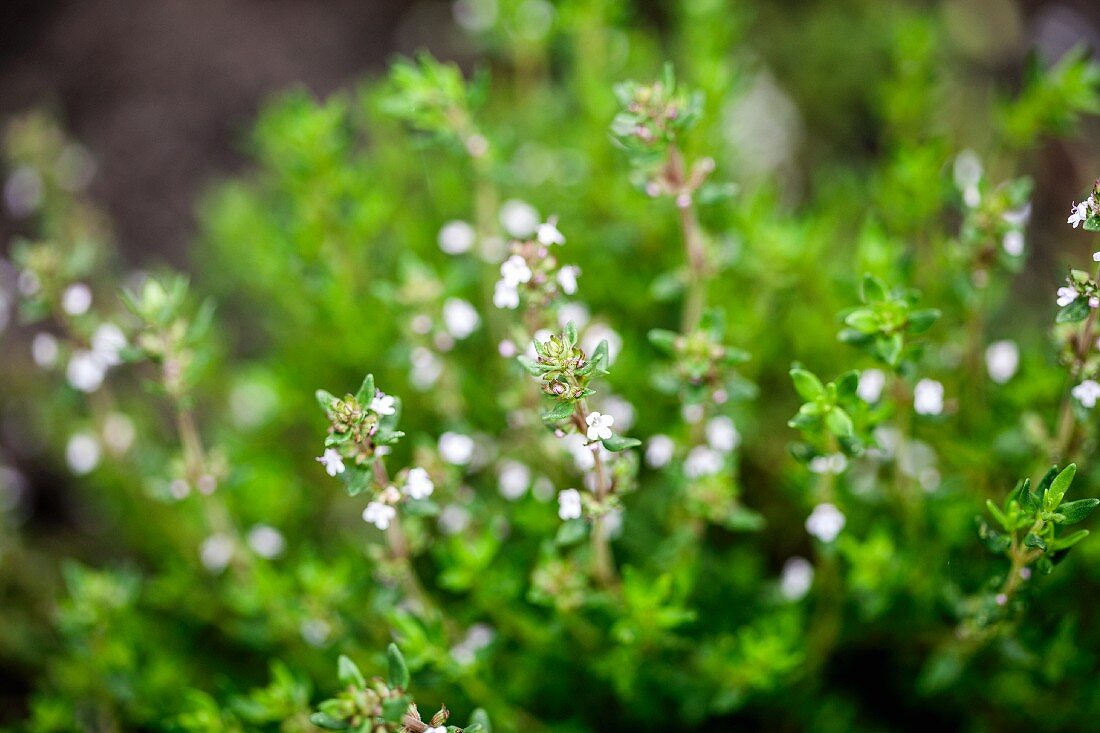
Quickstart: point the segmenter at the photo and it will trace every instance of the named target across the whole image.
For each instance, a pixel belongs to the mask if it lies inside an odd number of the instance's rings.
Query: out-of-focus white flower
[[[675,447],[675,443],[671,437],[663,434],[658,434],[651,437],[647,443],[645,453],[645,458],[648,465],[653,468],[660,468],[668,464],[674,453]]]
[[[459,220],[454,220],[446,223],[440,230],[438,236],[438,245],[444,253],[455,255],[464,253],[470,250],[476,240],[476,233],[473,227],[469,223]]]
[[[501,265],[500,268],[501,280],[509,285],[513,287],[529,282],[533,274],[525,259],[517,254],[509,256]]]
[[[518,350],[514,342],[510,339],[503,339],[498,345],[498,353],[504,358],[512,358],[516,356],[518,352]]]
[[[514,285],[510,284],[504,280],[499,280],[495,285],[493,299],[494,306],[501,309],[514,309],[518,307],[520,302],[518,288]]]
[[[578,288],[577,279],[581,271],[577,266],[567,265],[560,268],[557,279],[563,293],[567,295],[571,295],[575,294]]]
[[[272,526],[265,524],[257,524],[250,529],[247,536],[247,540],[249,545],[257,555],[267,559],[272,559],[282,554],[285,549],[285,539],[281,532]]]
[[[507,233],[513,237],[520,239],[526,238],[535,233],[540,224],[540,218],[537,211],[529,204],[520,200],[512,199],[504,202],[500,210],[500,222]]]
[[[980,157],[973,149],[964,149],[956,156],[953,167],[953,175],[956,186],[961,190],[977,185],[981,180],[983,173],[983,167]]]
[[[1058,287],[1056,294],[1056,304],[1061,307],[1068,305],[1074,301],[1079,295],[1076,289],[1069,287]]]
[[[1093,408],[1100,397],[1100,384],[1093,380],[1088,379],[1075,386],[1071,391],[1072,396],[1080,402],[1084,407],[1089,409]]]
[[[429,349],[421,345],[412,349],[410,356],[411,368],[410,380],[413,386],[421,390],[425,390],[434,385],[441,375],[443,370],[443,362]]]
[[[578,329],[584,329],[590,321],[590,313],[588,308],[584,304],[575,302],[562,304],[558,310],[558,320],[559,324],[563,329],[571,320]]]
[[[24,165],[17,168],[7,179],[3,188],[4,200],[14,218],[21,218],[28,216],[38,209],[43,199],[45,188],[40,174],[35,168],[29,165]]]
[[[84,350],[77,350],[71,356],[66,369],[66,376],[69,383],[73,388],[86,393],[92,393],[99,389],[104,380],[107,368],[100,358],[92,352]]]
[[[91,341],[92,351],[106,366],[114,366],[121,363],[120,353],[128,344],[125,336],[119,327],[112,323],[107,322],[100,325],[93,334]]]
[[[547,221],[539,225],[537,229],[537,239],[539,243],[547,246],[564,244],[566,240],[557,227],[557,216],[550,216]]]
[[[805,526],[808,533],[823,542],[828,543],[836,539],[846,523],[845,517],[836,506],[830,503],[822,503],[815,507],[805,522]]]
[[[809,561],[802,557],[791,557],[785,562],[782,572],[779,586],[781,595],[788,601],[797,601],[803,598],[812,586],[814,575],[814,567]]]
[[[426,470],[421,467],[414,467],[408,471],[404,488],[405,493],[411,498],[415,500],[420,500],[428,498],[434,492],[434,484]]]
[[[513,460],[502,461],[498,474],[499,481],[498,486],[500,494],[505,498],[512,501],[519,499],[527,492],[531,481],[530,469],[524,464]]]
[[[857,388],[857,395],[864,401],[868,403],[874,403],[878,401],[885,385],[886,379],[884,372],[878,369],[868,369],[861,372]]]
[[[615,421],[613,416],[594,411],[588,414],[585,419],[587,426],[587,436],[590,441],[611,439],[612,435],[611,427]]]
[[[337,450],[333,448],[329,448],[324,451],[322,456],[316,458],[315,460],[323,465],[328,475],[334,477],[339,474],[342,474],[345,470],[345,466],[342,457]]]
[[[396,410],[396,402],[394,397],[386,394],[379,389],[372,399],[369,406],[369,410],[381,416],[389,416],[395,414]]]
[[[695,446],[688,454],[684,462],[684,473],[689,479],[694,479],[717,474],[723,470],[725,463],[725,459],[722,453],[707,446]]]
[[[68,314],[74,316],[82,315],[88,311],[92,303],[92,293],[89,287],[83,283],[73,283],[66,288],[63,292],[61,301],[62,309]]]
[[[810,460],[808,467],[811,472],[817,474],[830,474],[837,475],[842,473],[847,467],[847,459],[842,453],[833,453],[835,454],[816,456]]]
[[[126,414],[119,412],[112,412],[106,416],[103,426],[103,439],[107,447],[115,454],[124,454],[132,445],[136,436],[136,432],[133,422]]]
[[[74,474],[79,476],[88,474],[98,466],[101,458],[101,449],[100,444],[93,434],[86,432],[79,432],[72,435],[67,442],[65,454],[67,463],[70,469]]]
[[[1024,253],[1025,243],[1025,238],[1023,232],[1016,230],[1010,230],[1004,236],[1002,240],[1002,247],[1006,254],[1015,257],[1019,257]]]
[[[614,420],[614,424],[618,426],[620,432],[629,430],[634,423],[635,419],[635,411],[633,405],[625,399],[617,395],[612,394],[603,398],[600,403],[601,411],[606,415],[610,415]]]
[[[448,298],[445,302],[443,308],[443,319],[448,332],[457,339],[464,339],[476,330],[480,322],[480,318],[476,309],[467,301],[456,298]]]
[[[300,623],[299,631],[304,641],[308,644],[316,648],[323,647],[330,638],[332,630],[330,624],[324,620],[315,618],[313,619],[305,619]]]
[[[200,558],[203,565],[208,571],[216,573],[225,569],[231,560],[235,549],[235,543],[229,535],[219,533],[210,536],[203,541],[200,548]]]
[[[60,351],[58,339],[51,334],[45,332],[41,332],[36,334],[32,341],[31,349],[33,361],[40,367],[44,369],[49,369],[56,365]]]
[[[558,495],[559,507],[558,512],[560,519],[564,520],[576,519],[580,518],[582,514],[582,504],[580,492],[573,488],[562,490]]]
[[[1005,383],[1015,375],[1018,369],[1020,357],[1019,349],[1015,342],[1008,340],[1000,340],[990,344],[985,351],[985,361],[990,378],[995,382],[1001,384]]]
[[[730,417],[722,415],[712,418],[707,424],[705,430],[707,440],[711,447],[718,451],[729,452],[735,450],[740,443],[740,435]]]
[[[444,461],[453,465],[464,466],[470,463],[475,449],[475,442],[470,436],[456,432],[446,431],[440,437],[438,443],[439,452]]]
[[[571,455],[578,470],[585,473],[595,467],[595,456],[593,452],[593,448],[600,449],[599,444],[595,446],[591,447],[586,444],[586,436],[576,433],[572,433],[564,437],[562,443]]]
[[[921,379],[914,388],[914,410],[920,415],[937,415],[942,413],[944,405],[944,387],[939,381],[928,379]]]
[[[606,340],[608,344],[608,363],[613,364],[621,349],[623,341],[621,336],[618,332],[606,325],[598,322],[590,325],[582,336],[581,345],[586,354],[592,354],[601,341]]]
[[[469,510],[465,507],[459,504],[452,503],[445,506],[440,513],[438,523],[441,530],[448,535],[454,535],[460,533],[466,529],[470,522],[471,516]]]
[[[373,525],[381,530],[386,530],[389,526],[391,522],[396,516],[396,509],[388,504],[377,501],[372,501],[367,505],[362,514],[363,520]]]

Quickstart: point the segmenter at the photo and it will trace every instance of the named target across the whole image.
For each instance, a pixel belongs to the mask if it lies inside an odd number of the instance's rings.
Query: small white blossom
[[[512,358],[516,356],[518,352],[518,350],[514,342],[510,339],[504,339],[498,343],[498,353],[504,358]]]
[[[1089,379],[1082,382],[1071,390],[1072,396],[1076,399],[1086,408],[1090,409],[1094,407],[1100,397],[1100,384],[1093,380]]]
[[[427,347],[419,346],[412,349],[410,356],[411,367],[410,381],[414,387],[420,390],[426,390],[436,383],[442,374],[444,366],[442,361]]]
[[[531,280],[533,273],[525,260],[522,256],[514,254],[507,258],[500,266],[500,272],[502,281],[513,287],[529,282]]]
[[[408,471],[404,488],[404,492],[411,498],[415,500],[420,500],[428,498],[434,492],[434,484],[425,469],[420,467],[414,467]]]
[[[1096,252],[1094,252],[1092,258],[1094,262],[1100,262],[1100,251]]]
[[[454,535],[464,531],[469,524],[471,519],[470,511],[465,507],[459,504],[452,503],[445,506],[440,513],[438,523],[441,531],[448,535]]]
[[[547,221],[539,225],[537,229],[537,239],[539,243],[547,246],[556,244],[560,245],[565,243],[565,239],[557,227],[557,216],[551,216]]]
[[[635,421],[635,410],[633,405],[625,399],[617,395],[612,394],[603,398],[600,403],[601,412],[614,418],[614,422],[619,428],[620,432],[629,430],[633,425]]]
[[[58,359],[60,350],[57,338],[51,334],[44,332],[40,332],[33,338],[31,347],[32,357],[35,363],[40,367],[44,369],[52,368],[56,363]]]
[[[438,245],[444,253],[455,255],[465,253],[471,249],[476,239],[476,232],[470,224],[464,221],[454,220],[446,223],[440,230],[438,236]]]
[[[530,469],[525,464],[512,460],[508,460],[501,463],[498,475],[499,480],[498,489],[501,495],[505,498],[512,501],[519,499],[527,492],[531,481]]]
[[[791,557],[784,563],[779,586],[781,595],[788,601],[797,601],[804,597],[812,586],[814,575],[814,567],[809,561],[802,557]]]
[[[860,374],[857,390],[857,395],[865,402],[871,404],[877,402],[880,397],[886,381],[886,377],[883,371],[878,369],[867,369]]]
[[[395,398],[379,390],[372,399],[369,406],[369,410],[381,416],[389,416],[395,414],[396,410]]]
[[[563,328],[572,320],[578,329],[582,329],[586,327],[590,320],[590,311],[584,304],[573,302],[563,304],[558,311],[558,319],[559,325]]]
[[[1071,213],[1066,222],[1076,228],[1087,220],[1092,212],[1095,208],[1095,199],[1091,196],[1084,201],[1073,205]]]
[[[469,435],[448,431],[441,435],[438,442],[438,450],[444,461],[453,465],[463,466],[469,464],[473,456],[475,445],[474,441]]]
[[[740,435],[736,428],[732,419],[727,416],[718,416],[708,421],[705,430],[707,440],[711,447],[722,452],[730,452],[736,449],[740,442]]]
[[[282,554],[285,549],[285,539],[281,532],[272,526],[264,524],[259,524],[252,527],[248,532],[247,539],[249,545],[257,555],[267,559],[275,558]]]
[[[1078,296],[1076,289],[1069,287],[1059,287],[1056,293],[1056,305],[1063,307],[1073,302]]]
[[[315,460],[323,465],[328,475],[334,477],[339,474],[342,474],[345,470],[345,466],[342,458],[338,451],[332,448],[328,448],[324,452],[322,456],[316,458]]]
[[[1016,230],[1010,230],[1004,236],[1002,240],[1002,247],[1006,254],[1015,257],[1019,257],[1024,253],[1025,241],[1023,232]]]
[[[480,323],[480,318],[476,309],[467,301],[457,298],[448,298],[443,304],[443,319],[448,332],[456,339],[464,339],[474,332]]]
[[[75,283],[68,286],[63,292],[61,302],[62,308],[67,314],[75,316],[82,315],[88,311],[92,303],[92,293],[90,289],[86,284],[80,283]]]
[[[519,303],[519,294],[516,286],[508,283],[504,280],[500,280],[495,285],[493,297],[493,302],[496,307],[502,309],[514,309],[518,307]]]
[[[103,439],[107,447],[115,454],[123,454],[131,447],[136,437],[136,430],[133,422],[126,414],[119,412],[112,412],[105,417],[103,425]]]
[[[1020,357],[1019,349],[1015,342],[1008,340],[1002,340],[991,343],[985,352],[985,360],[989,376],[995,382],[999,384],[1005,383],[1015,375],[1018,369]]]
[[[72,435],[66,445],[65,456],[70,469],[74,474],[80,476],[88,474],[98,466],[101,458],[101,447],[95,436],[87,432],[79,432]]]
[[[567,520],[580,518],[582,514],[582,508],[581,495],[574,487],[561,491],[558,496],[559,506],[558,512],[559,516],[563,521]]]
[[[828,503],[822,503],[815,507],[805,522],[805,526],[808,533],[823,542],[829,543],[836,539],[846,522],[846,518],[835,505]]]
[[[707,446],[695,446],[688,454],[684,462],[684,473],[689,479],[694,479],[717,474],[724,468],[725,462],[723,454]]]
[[[842,453],[833,453],[835,454],[816,456],[810,460],[808,467],[811,472],[817,474],[827,474],[838,475],[844,472],[847,467],[847,459]]]
[[[928,379],[921,379],[914,388],[914,410],[920,415],[937,415],[942,413],[944,405],[944,387],[939,381]]]
[[[121,363],[120,353],[128,344],[125,336],[119,327],[112,323],[107,322],[100,325],[94,333],[91,339],[92,352],[105,364],[109,366],[115,366]]]
[[[593,411],[586,416],[585,420],[588,427],[586,432],[587,436],[590,441],[611,439],[612,435],[611,427],[615,421],[613,416],[603,414],[599,412]]]
[[[538,213],[531,205],[519,200],[513,199],[504,202],[500,210],[500,222],[507,233],[513,237],[523,239],[535,233],[539,226],[540,220]]]
[[[971,149],[965,149],[956,156],[953,167],[953,175],[956,186],[960,189],[978,185],[983,174],[983,165],[977,153]]]
[[[567,265],[560,268],[557,279],[563,293],[567,295],[574,295],[578,289],[577,278],[580,273],[580,269],[577,266]]]
[[[372,501],[367,505],[362,514],[363,520],[373,525],[381,530],[386,530],[389,526],[391,522],[396,516],[396,510],[393,506],[377,501]]]
[[[430,726],[424,729],[424,733],[446,733],[448,729],[444,726]]]
[[[660,468],[668,464],[674,453],[675,447],[675,443],[671,437],[662,434],[658,434],[651,437],[647,443],[645,453],[646,463],[653,468]]]
[[[204,540],[200,549],[200,556],[203,566],[211,572],[217,573],[225,569],[231,560],[234,553],[235,545],[233,539],[225,534],[214,534]]]
[[[608,344],[608,364],[613,364],[623,344],[622,336],[615,330],[604,324],[597,322],[589,326],[582,337],[581,342],[582,349],[588,354],[592,354],[601,341],[607,340]]]
[[[575,433],[571,433],[564,438],[562,442],[572,457],[578,471],[586,472],[595,467],[595,456],[593,452],[593,448],[587,445],[585,436]]]
[[[95,353],[84,350],[77,350],[71,355],[66,371],[67,380],[73,388],[86,393],[92,393],[99,389],[104,380],[107,368],[103,362]]]

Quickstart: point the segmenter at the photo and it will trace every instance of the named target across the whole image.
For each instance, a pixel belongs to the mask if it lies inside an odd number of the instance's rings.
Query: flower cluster
[[[1067,223],[1072,225],[1075,229],[1083,225],[1086,231],[1100,231],[1100,180],[1098,180],[1087,198],[1081,202],[1073,204]]]
[[[724,343],[725,324],[719,313],[711,311],[705,314],[698,327],[686,334],[660,329],[649,330],[648,338],[655,348],[672,358],[669,370],[656,370],[654,382],[657,388],[669,394],[677,394],[685,405],[724,404],[734,395],[752,394],[752,386],[738,376],[734,370],[737,365],[745,363],[750,357],[747,352]]]
[[[556,224],[556,216],[538,225],[532,239],[515,240],[511,243],[508,256],[500,266],[500,278],[494,286],[493,304],[502,309],[518,309],[522,303],[526,308],[535,309],[545,308],[562,294],[569,295],[576,293],[579,268],[571,265],[560,265],[556,257],[551,251],[551,246],[564,244],[565,240]]]
[[[877,359],[894,369],[899,369],[906,360],[914,357],[918,349],[911,343],[912,337],[925,333],[938,319],[941,313],[935,309],[921,309],[916,307],[919,295],[916,291],[888,288],[884,282],[871,275],[865,275],[860,292],[862,305],[847,312],[844,316],[845,328],[839,334],[840,340],[864,349]]]

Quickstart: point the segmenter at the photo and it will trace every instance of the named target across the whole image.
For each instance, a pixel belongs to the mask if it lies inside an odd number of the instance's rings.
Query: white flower
[[[1087,220],[1092,210],[1095,206],[1095,202],[1092,196],[1084,201],[1073,205],[1071,213],[1066,222],[1071,225],[1076,229],[1079,225]]]
[[[214,534],[204,540],[200,549],[201,562],[206,569],[212,572],[219,572],[227,566],[232,558],[235,548],[233,539],[225,534]]]
[[[660,468],[668,464],[674,453],[675,447],[675,443],[671,437],[662,434],[658,434],[651,437],[647,443],[645,454],[645,458],[648,465],[653,468]]]
[[[445,726],[436,726],[434,727],[429,727],[425,728],[424,733],[446,733],[447,729]]]
[[[452,535],[462,532],[469,524],[471,517],[469,510],[465,507],[459,504],[451,504],[445,505],[439,516],[438,523],[440,528],[445,534]]]
[[[582,329],[586,327],[590,320],[590,313],[588,308],[584,304],[575,302],[562,304],[558,311],[558,319],[559,325],[563,328],[572,320],[578,329]]]
[[[51,334],[44,332],[37,333],[32,342],[31,352],[34,362],[40,367],[44,369],[52,368],[56,363],[58,359],[60,350],[58,340]]]
[[[433,493],[434,489],[434,484],[425,469],[420,467],[414,467],[408,471],[404,488],[404,492],[411,498],[415,500],[425,499]]]
[[[322,456],[316,458],[315,460],[323,465],[329,476],[335,477],[336,475],[341,474],[345,471],[345,466],[342,458],[338,451],[332,448],[328,448],[324,452]]]
[[[136,430],[133,422],[126,414],[119,412],[112,412],[105,417],[103,425],[103,440],[107,447],[116,454],[123,454],[131,447],[136,437]]]
[[[1002,247],[1006,254],[1015,257],[1021,256],[1024,252],[1025,240],[1023,232],[1016,230],[1010,230],[1004,236],[1002,240]]]
[[[953,175],[957,188],[962,189],[977,185],[981,180],[983,173],[983,165],[977,153],[971,149],[965,149],[956,156],[953,167]]]
[[[1056,301],[1057,305],[1063,307],[1073,302],[1078,296],[1076,289],[1069,287],[1061,287],[1057,289],[1056,297],[1057,295]]]
[[[97,354],[84,350],[77,350],[71,355],[66,372],[67,380],[73,388],[86,393],[96,392],[103,383],[106,372],[106,366]]]
[[[441,435],[438,442],[438,450],[444,461],[453,465],[463,466],[468,464],[472,458],[475,447],[474,439],[467,435],[448,431]]]
[[[821,541],[828,543],[833,542],[845,525],[846,521],[845,517],[836,506],[830,503],[822,503],[815,507],[805,523],[807,532]]]
[[[577,278],[580,273],[580,269],[575,266],[568,265],[560,268],[557,279],[563,293],[567,295],[574,295],[578,289]]]
[[[500,267],[500,272],[502,281],[513,287],[529,282],[532,277],[532,272],[524,258],[517,254],[513,254],[504,261]]]
[[[1100,399],[1100,383],[1090,379],[1082,382],[1071,390],[1071,394],[1075,398],[1085,407],[1090,409],[1094,407],[1098,399]]]
[[[455,339],[463,339],[470,335],[478,327],[480,320],[477,310],[467,301],[456,298],[448,298],[443,304],[443,320],[448,331]]]
[[[504,280],[501,280],[496,283],[493,298],[493,302],[496,307],[502,309],[514,309],[518,307],[519,303],[519,296],[518,289]]]
[[[693,479],[717,474],[722,471],[725,463],[724,456],[719,452],[707,446],[696,446],[689,453],[684,462],[684,473],[688,478]]]
[[[252,527],[248,532],[247,539],[249,545],[257,555],[269,559],[275,558],[282,554],[285,548],[285,540],[281,532],[272,526],[264,524],[259,524]]]
[[[779,586],[781,595],[788,601],[797,601],[804,597],[812,586],[814,575],[814,567],[809,561],[801,557],[791,557],[784,563]]]
[[[88,311],[92,303],[92,293],[89,287],[82,283],[74,283],[66,288],[62,296],[61,304],[63,309],[67,314],[75,316],[84,314]]]
[[[395,414],[396,410],[395,398],[379,390],[372,399],[369,406],[369,410],[381,416],[387,416]]]
[[[1092,257],[1095,263],[1096,262],[1100,262],[1100,251],[1096,252],[1094,252]]]
[[[611,439],[612,435],[611,427],[615,421],[613,416],[594,411],[587,415],[585,419],[587,426],[587,436],[590,441]]]
[[[558,496],[559,506],[558,512],[559,516],[563,521],[567,520],[580,518],[582,514],[582,508],[581,495],[576,489],[571,488],[561,491]]]
[[[595,456],[593,452],[593,448],[587,445],[585,437],[579,434],[571,433],[564,438],[562,442],[573,459],[577,470],[585,473],[595,467]],[[599,448],[599,443],[594,447]]]
[[[508,460],[501,463],[498,475],[499,479],[498,488],[501,495],[505,498],[512,501],[519,499],[526,493],[531,481],[530,471],[525,464],[512,460]]]
[[[127,344],[126,337],[118,326],[108,322],[100,325],[94,333],[91,339],[92,352],[108,366],[114,366],[121,363],[120,353]]]
[[[513,237],[521,239],[528,237],[536,231],[540,223],[540,219],[538,213],[531,205],[519,200],[512,199],[504,202],[500,210],[500,222],[507,233]]]
[[[834,454],[815,456],[809,463],[808,467],[811,472],[817,474],[828,474],[839,475],[847,468],[847,458],[841,453]]]
[[[886,381],[885,373],[878,369],[869,369],[864,371],[860,375],[857,390],[857,395],[864,401],[870,404],[877,402],[880,397]]]
[[[470,224],[464,221],[454,220],[446,223],[440,230],[438,236],[438,243],[441,250],[445,253],[455,255],[467,252],[473,245],[476,239],[476,232]]]
[[[363,520],[373,525],[381,530],[386,530],[392,521],[396,516],[396,510],[393,506],[377,501],[372,501],[367,505],[362,514]]]
[[[608,344],[608,359],[609,365],[614,362],[623,344],[622,336],[615,330],[604,324],[596,322],[587,328],[581,340],[582,349],[588,354],[592,354],[601,341],[606,340]]]
[[[557,216],[551,216],[546,222],[539,225],[537,229],[537,239],[539,243],[547,246],[556,244],[560,245],[565,243],[565,239],[557,227]]]
[[[989,376],[996,383],[1003,384],[1013,377],[1018,369],[1020,357],[1018,345],[1010,340],[1001,340],[990,344],[985,351],[985,360]]]
[[[99,442],[90,432],[78,432],[71,436],[66,446],[65,454],[70,470],[76,475],[80,476],[88,474],[98,466],[101,456],[101,448]]]
[[[429,349],[419,345],[413,349],[410,355],[410,359],[412,367],[410,376],[410,380],[413,386],[421,390],[426,390],[436,383],[443,371],[443,362]]]
[[[707,440],[711,447],[718,451],[729,452],[735,450],[740,443],[740,435],[736,428],[732,419],[727,416],[718,416],[708,421],[705,430]]]
[[[635,419],[635,411],[633,405],[625,399],[617,395],[612,394],[603,398],[600,404],[601,410],[605,415],[609,415],[614,418],[614,424],[619,426],[620,431],[624,431],[629,430],[634,423]]]
[[[943,411],[944,401],[944,387],[939,381],[928,379],[922,379],[916,385],[914,391],[914,410],[920,415],[938,415]]]

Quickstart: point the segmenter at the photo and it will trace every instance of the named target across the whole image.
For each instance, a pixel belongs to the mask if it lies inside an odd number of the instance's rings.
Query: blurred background
[[[290,87],[304,87],[320,97],[381,71],[389,57],[423,48],[468,66],[478,59],[478,48],[464,30],[481,30],[497,3],[444,0],[233,0],[81,0],[8,0],[0,13],[0,118],[35,107],[51,109],[74,138],[88,146],[97,168],[91,195],[112,217],[122,251],[135,263],[166,260],[176,266],[187,266],[186,244],[194,233],[195,200],[206,184],[240,169],[244,137],[266,98]],[[874,144],[873,130],[852,128],[862,118],[857,89],[838,90],[853,106],[835,105],[837,88],[819,82],[830,75],[833,85],[859,86],[866,51],[884,40],[852,32],[882,0],[770,0],[746,4],[756,48],[802,115],[806,139],[814,145]],[[973,75],[1019,77],[1023,56],[1033,48],[1047,58],[1056,58],[1077,43],[1100,47],[1100,4],[1089,0],[931,0],[903,5],[925,6],[929,14],[942,14],[958,53],[969,60]],[[674,1],[638,0],[630,5],[631,22],[661,29]],[[1065,182],[1064,161],[1049,173],[1063,209],[1079,191],[1056,187]],[[0,220],[0,252],[20,224],[6,206]]]

